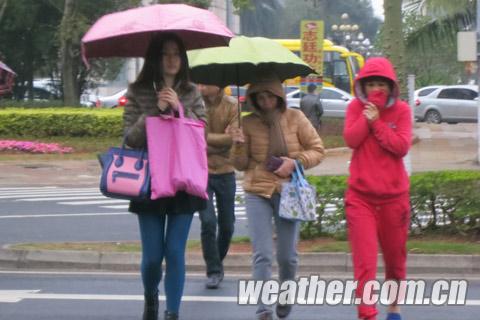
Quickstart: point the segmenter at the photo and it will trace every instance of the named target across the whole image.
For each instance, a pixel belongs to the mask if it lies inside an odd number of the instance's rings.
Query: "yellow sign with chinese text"
[[[301,58],[314,69],[317,73],[301,79],[301,90],[306,92],[306,87],[310,84],[315,84],[317,87],[317,92],[321,89],[322,85],[323,67],[323,51],[324,29],[324,22],[321,20],[302,20],[300,29],[301,49]]]

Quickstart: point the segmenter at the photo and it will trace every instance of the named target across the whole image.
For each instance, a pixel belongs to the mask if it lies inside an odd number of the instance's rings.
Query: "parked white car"
[[[437,123],[446,122],[450,123],[465,122],[476,122],[478,115],[478,87],[474,85],[453,85],[451,86],[444,86],[436,89],[427,95],[418,97],[415,101],[414,115],[417,120],[432,123]]]
[[[119,104],[119,99],[125,95],[128,89],[123,89],[113,94],[106,96],[98,96],[94,94],[88,94],[82,95],[81,100],[81,104],[85,106],[91,107],[106,108],[116,108]]]
[[[340,89],[333,87],[324,87],[320,93],[320,97],[323,109],[324,110],[323,117],[329,117],[344,118],[347,107],[350,102],[353,98],[350,94]],[[300,103],[301,97],[306,94],[298,90],[294,90],[286,95],[287,99],[287,106],[291,108],[300,108]]]

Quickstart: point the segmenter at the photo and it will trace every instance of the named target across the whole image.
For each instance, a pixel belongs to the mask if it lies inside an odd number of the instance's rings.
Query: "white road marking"
[[[118,210],[124,210],[128,209],[128,200],[114,199],[103,196],[99,191],[98,187],[76,188],[66,188],[49,186],[47,187],[40,187],[0,188],[0,200],[3,199],[19,202],[56,202],[61,205],[70,205],[74,206],[89,205],[99,205],[100,208]],[[236,192],[235,211],[236,216],[246,216],[246,211],[243,201],[238,199],[244,196],[244,192],[241,186],[237,186]],[[35,215],[24,215],[20,216],[19,214],[10,216],[0,217],[5,219],[12,218],[48,217],[53,216],[58,217],[62,215],[43,215],[39,214]],[[69,214],[64,216],[73,216]],[[244,220],[240,217],[239,219]]]
[[[125,203],[126,203],[130,202],[127,200],[115,199],[107,200],[109,199],[104,197],[102,198],[106,200],[90,201],[80,201],[62,202],[58,202],[58,204],[67,205],[85,205],[104,204]]]
[[[17,190],[34,190],[41,189],[39,190],[48,189],[56,189],[59,187],[53,186],[47,186],[45,187],[0,187],[0,191]]]
[[[101,196],[103,195],[99,192],[91,191],[85,192],[81,192],[78,191],[74,192],[64,192],[46,193],[24,194],[26,193],[21,194],[9,195],[0,195],[0,199],[19,199],[17,198],[32,199],[46,197],[72,196]]]
[[[96,188],[72,188],[50,189],[42,189],[20,190],[11,190],[7,191],[3,190],[1,190],[0,189],[1,195],[6,195],[27,194],[37,194],[50,193],[71,192],[100,192],[98,187]]]
[[[9,303],[16,303],[25,299],[48,300],[83,300],[106,301],[144,301],[144,295],[124,295],[102,294],[67,294],[45,293],[39,293],[42,290],[34,289],[32,290],[0,290],[0,302]],[[182,302],[230,302],[237,303],[239,298],[236,296],[182,296]],[[466,301],[465,306],[480,306],[480,300],[476,299],[471,299]],[[330,299],[333,302],[334,295],[325,297],[328,304]],[[162,295],[158,297],[160,301],[165,301],[166,297]],[[315,300],[306,302],[313,304]],[[347,302],[348,299],[342,301]]]
[[[128,209],[129,207],[129,205],[113,205],[111,206],[100,206],[101,208],[114,209]]]
[[[123,295],[101,294],[66,294],[44,293],[40,293],[40,290],[0,290],[0,302],[14,303],[19,302],[25,299],[56,300],[85,300],[108,301],[144,301],[144,295]],[[181,301],[188,302],[237,302],[237,297],[215,296],[183,296]],[[166,297],[164,296],[159,296],[159,301],[165,301]]]
[[[75,200],[79,200],[83,199],[87,200],[92,199],[104,199],[107,197],[103,196],[99,196],[82,196],[74,197],[76,196],[68,197],[54,197],[48,198],[50,197],[44,198],[36,198],[28,199],[30,198],[20,199],[15,200],[17,201],[24,201],[28,202],[39,201],[56,201]]]
[[[22,215],[14,215],[0,216],[0,219],[13,219],[30,218],[61,217],[73,217],[94,216],[101,216],[122,215],[131,215],[131,213],[127,212],[115,212],[117,213],[109,212],[104,212],[102,213],[82,213],[60,214],[44,214]]]

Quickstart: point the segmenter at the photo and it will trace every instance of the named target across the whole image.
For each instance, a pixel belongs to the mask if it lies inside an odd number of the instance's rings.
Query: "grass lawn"
[[[414,237],[408,241],[407,247],[409,253],[429,254],[469,254],[480,255],[480,242],[470,241],[456,237],[444,237],[440,238],[437,236],[427,237]],[[140,252],[140,242],[84,242],[70,243],[29,243],[13,245],[11,248],[17,249],[38,250],[73,250],[92,251],[115,252]],[[337,240],[330,238],[323,237],[309,240],[301,240],[299,244],[299,250],[302,252],[349,252],[349,246],[347,241]],[[232,240],[231,252],[250,252],[250,243],[248,237],[237,237]],[[201,247],[200,240],[188,240],[187,251],[200,252]]]

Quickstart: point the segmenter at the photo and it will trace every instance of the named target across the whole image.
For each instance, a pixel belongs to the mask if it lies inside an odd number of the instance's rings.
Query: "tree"
[[[76,73],[79,73],[75,69],[76,65],[74,62],[75,58],[75,54],[72,43],[75,37],[74,34],[74,0],[65,0],[65,3],[62,20],[60,26],[60,33],[61,31],[60,40],[61,44],[60,51],[61,59],[64,101],[64,105],[76,105],[78,102],[78,93],[75,78]]]
[[[400,85],[403,98],[407,95],[406,84],[406,57],[404,41],[402,17],[402,0],[384,0],[384,5],[385,19],[382,36],[383,44],[383,51],[386,57],[388,57],[392,62],[396,70]]]
[[[380,20],[374,16],[370,1],[360,0],[351,0],[335,1],[317,0],[315,3],[310,0],[301,1],[295,0],[285,0],[285,6],[284,15],[281,19],[280,33],[281,37],[290,38],[298,38],[300,33],[300,21],[304,19],[319,20],[323,20],[325,24],[325,34],[327,38],[330,33],[332,24],[341,24],[340,17],[343,13],[349,14],[349,24],[358,24],[365,37],[372,39],[375,37],[380,24]]]
[[[12,1],[0,0],[0,9],[4,10],[0,20],[0,50],[5,56],[7,62],[17,73],[14,95],[17,99],[23,99],[25,91],[32,88],[33,78],[38,77],[63,78],[67,86],[64,100],[69,104],[77,102],[86,77],[88,73],[81,60],[80,39],[90,26],[103,14],[124,9],[138,5],[139,0],[104,0],[100,1],[92,0],[73,1],[67,0],[20,0]],[[68,12],[64,12],[67,7]]]
[[[8,2],[7,0],[3,0],[1,1],[0,2],[0,23],[1,21],[3,16]]]
[[[17,99],[23,99],[25,92],[28,88],[32,88],[33,79],[35,75],[46,76],[50,76],[56,69],[56,59],[58,48],[58,44],[54,41],[56,32],[61,16],[60,12],[56,9],[52,2],[47,0],[29,1],[24,0],[8,1],[2,1],[3,14],[0,20],[0,51],[4,56],[7,63],[18,74],[15,79],[14,96]]]
[[[281,17],[283,13],[283,5],[281,0],[251,0],[251,2],[237,2],[237,5],[241,6],[240,12],[241,33],[248,36],[261,36],[273,38],[278,37],[281,22]]]
[[[422,0],[407,0],[407,4],[406,8],[409,13],[413,13],[424,18],[424,24],[409,32],[407,39],[407,45],[411,47],[425,47],[433,45],[440,41],[456,42],[456,35],[458,31],[469,29],[473,29],[475,18],[475,1],[467,0],[448,1],[442,0]]]
[[[406,12],[404,19],[404,36],[406,43],[406,53],[407,61],[406,63],[408,72],[416,75],[416,86],[420,87],[433,84],[448,84],[455,83],[463,75],[463,65],[456,61],[457,48],[452,41],[439,41],[432,45],[411,45],[408,40],[412,32],[416,32],[424,26],[431,20],[427,17],[413,12]]]
[[[61,45],[59,53],[61,63],[62,77],[64,92],[64,104],[70,105],[74,105],[78,104],[80,93],[85,83],[85,78],[89,74],[82,62],[80,46],[81,39],[91,25],[101,16],[107,13],[126,9],[138,5],[139,0],[104,0],[100,2],[91,0],[76,1],[74,0],[62,0],[64,5],[63,10],[63,16],[57,32],[57,37],[58,41]],[[59,0],[54,0],[60,4]]]
[[[433,0],[406,0],[406,19],[407,24],[405,31],[406,48],[408,56],[409,69],[417,74],[417,84],[422,85],[435,83],[444,84],[456,83],[461,78],[466,81],[463,64],[456,61],[456,35],[458,31],[473,29],[475,18],[475,1],[463,0],[454,1]]]

